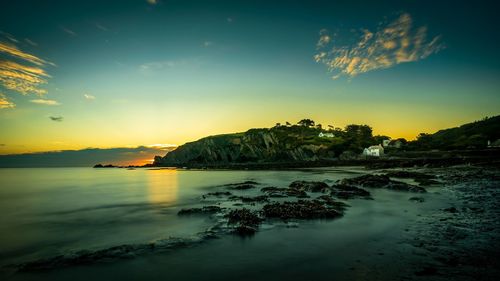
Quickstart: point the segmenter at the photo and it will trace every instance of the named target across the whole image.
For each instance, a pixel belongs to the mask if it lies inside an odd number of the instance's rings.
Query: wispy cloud
[[[364,29],[354,44],[339,46],[336,42],[341,40],[336,34],[330,35],[326,29],[320,30],[320,37],[317,43],[317,54],[313,57],[316,62],[324,64],[327,68],[329,72],[333,73],[333,80],[342,76],[353,77],[360,74],[379,69],[384,69],[389,68],[401,63],[412,62],[424,59],[433,54],[438,52],[444,48],[439,36],[427,40],[427,27],[422,27],[414,28],[412,20],[410,15],[405,13],[400,15],[396,20],[387,24],[381,24],[379,28],[374,32]]]
[[[144,146],[148,148],[153,148],[155,149],[168,151],[172,150],[172,149],[177,147],[179,145],[173,144],[152,144]]]
[[[7,43],[0,42],[0,52],[4,53],[8,55],[28,62],[39,66],[43,66],[50,63],[42,59],[28,53],[22,51],[15,46]]]
[[[15,107],[15,104],[8,100],[6,96],[4,94],[0,93],[0,109],[4,109],[13,108]]]
[[[60,26],[60,29],[64,32],[72,36],[77,36],[77,33],[70,29],[63,26]]]
[[[36,47],[37,46],[39,45],[37,43],[33,41],[28,38],[23,39],[25,40],[25,42],[31,45]]]
[[[49,120],[50,119],[53,121],[57,122],[61,122],[63,121],[63,117],[61,116],[49,116]]]
[[[144,75],[149,75],[157,73],[162,73],[170,71],[193,70],[200,68],[205,62],[199,58],[184,58],[186,59],[168,60],[163,60],[144,63],[138,66],[138,70]]]
[[[96,28],[97,28],[103,31],[108,31],[109,29],[101,24],[99,23],[95,23]]]
[[[19,43],[19,42],[15,37],[8,33],[3,31],[0,31],[0,35],[1,35],[9,40],[14,43]]]
[[[43,69],[48,65],[54,65],[54,64],[22,50],[12,43],[7,43],[0,38],[0,55],[3,54],[2,59],[0,59],[0,86],[4,87],[5,89],[15,91],[24,95],[31,94],[35,94],[41,96],[47,93],[47,90],[40,88],[40,86],[47,83],[47,79],[51,76]]]
[[[56,106],[61,104],[55,100],[45,99],[33,99],[35,100],[30,100],[31,104],[32,103],[45,105]]]
[[[202,45],[204,47],[209,47],[215,44],[213,43],[215,42],[209,41],[204,41]]]
[[[227,19],[226,17],[226,21],[229,23],[231,23],[235,20],[233,18],[229,17]]]
[[[158,4],[159,1],[157,0],[146,0],[146,2],[152,5],[154,5]]]
[[[87,100],[95,100],[95,96],[88,94],[84,94],[84,98]]]
[[[163,61],[151,62],[145,63],[139,66],[139,70],[142,72],[148,72],[163,69],[168,68],[172,68],[179,64],[178,62],[166,60],[167,61]]]

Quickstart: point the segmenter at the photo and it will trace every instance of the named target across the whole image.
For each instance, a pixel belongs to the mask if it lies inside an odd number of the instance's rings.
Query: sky
[[[348,124],[367,124],[373,127],[374,133],[413,139],[421,132],[431,132],[500,114],[500,56],[496,53],[500,41],[495,1],[428,1],[422,0],[372,1],[195,1],[142,0],[118,1],[28,1],[1,1],[0,17],[0,154],[103,148],[169,147],[198,139],[208,135],[244,131],[250,128],[270,127],[279,122],[296,122],[306,117],[322,124],[343,127]]]

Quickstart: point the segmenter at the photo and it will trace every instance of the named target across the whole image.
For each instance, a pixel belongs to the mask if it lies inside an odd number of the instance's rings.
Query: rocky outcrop
[[[323,157],[331,157],[331,152],[327,153],[327,147],[321,144],[316,144],[303,140],[300,135],[283,135],[269,129],[253,129],[243,133],[221,135],[206,137],[194,142],[187,143],[170,152],[164,158],[159,156],[155,157],[154,165],[161,166],[177,166],[208,165],[234,163],[257,163],[280,162],[294,162],[315,161],[319,160]]]
[[[351,185],[364,187],[375,188],[384,188],[392,190],[402,191],[406,191],[420,193],[426,192],[425,189],[419,186],[411,185],[403,182],[391,180],[388,176],[384,175],[374,175],[369,174],[353,178],[349,178],[341,180],[339,184],[346,185]]]

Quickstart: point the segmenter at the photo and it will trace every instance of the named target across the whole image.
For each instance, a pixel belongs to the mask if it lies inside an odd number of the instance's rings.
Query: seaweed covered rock
[[[235,225],[235,233],[242,235],[252,235],[257,231],[258,227],[262,221],[257,212],[244,208],[242,209],[235,209],[230,211],[226,216],[228,219],[228,225]]]
[[[211,192],[204,195],[202,195],[202,198],[216,197],[220,197],[231,196],[232,194],[231,192],[227,191],[218,191],[216,192]]]
[[[415,192],[420,193],[427,192],[424,188],[417,186],[408,184],[403,182],[391,180],[387,175],[375,175],[367,174],[359,177],[351,178],[344,179],[340,181],[340,184],[346,185],[350,185],[366,187],[375,188],[384,188],[392,190],[403,191]]]
[[[300,198],[307,198],[309,197],[305,191],[297,189],[289,188],[269,187],[265,187],[260,190],[265,193],[270,197],[288,197],[290,196]]]
[[[264,202],[268,202],[269,200],[268,196],[264,195],[260,195],[258,196],[251,197],[241,196],[232,196],[228,198],[231,200],[239,200],[243,202],[243,203],[247,203]]]
[[[243,181],[245,182],[238,183],[226,184],[225,186],[229,188],[229,189],[238,190],[245,190],[255,188],[258,183],[254,181]]]
[[[412,197],[408,199],[408,200],[412,202],[421,203],[425,202],[425,198],[421,197]]]
[[[262,210],[265,217],[270,218],[277,218],[285,220],[290,219],[311,219],[332,218],[336,218],[342,216],[343,207],[333,205],[332,202],[326,202],[322,200],[300,200],[296,202],[285,202],[281,203],[277,202],[264,205]]]
[[[366,199],[371,198],[371,196],[369,192],[363,189],[359,188],[355,186],[342,184],[335,184],[330,187],[330,194],[336,196],[337,198],[344,199],[349,199],[361,197]]]
[[[334,208],[338,211],[339,211],[343,212],[348,205],[345,203],[338,201],[334,200],[330,195],[322,195],[318,197],[315,199],[323,202],[324,204],[329,206],[330,207]]]
[[[211,214],[219,212],[223,209],[222,208],[217,206],[204,206],[201,208],[195,208],[181,209],[178,213],[178,215],[184,215],[203,214]]]
[[[437,176],[422,173],[413,171],[407,171],[401,170],[403,171],[392,171],[385,174],[386,176],[394,178],[399,178],[412,179],[414,180],[422,186],[426,186],[430,185],[439,184],[439,182],[435,180]]]
[[[307,181],[294,181],[288,186],[292,189],[305,191],[310,192],[326,192],[329,188],[328,184],[324,183],[325,182]]]

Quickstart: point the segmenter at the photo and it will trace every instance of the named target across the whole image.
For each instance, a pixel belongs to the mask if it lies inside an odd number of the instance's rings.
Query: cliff
[[[204,164],[208,165],[234,163],[258,163],[281,162],[293,162],[316,161],[322,159],[330,159],[334,157],[335,153],[329,149],[335,138],[321,138],[317,136],[321,130],[314,128],[297,126],[287,127],[284,126],[267,129],[252,129],[243,133],[228,134],[205,137],[197,141],[184,144],[163,157],[156,156],[154,165],[161,166],[178,166],[198,164]]]

